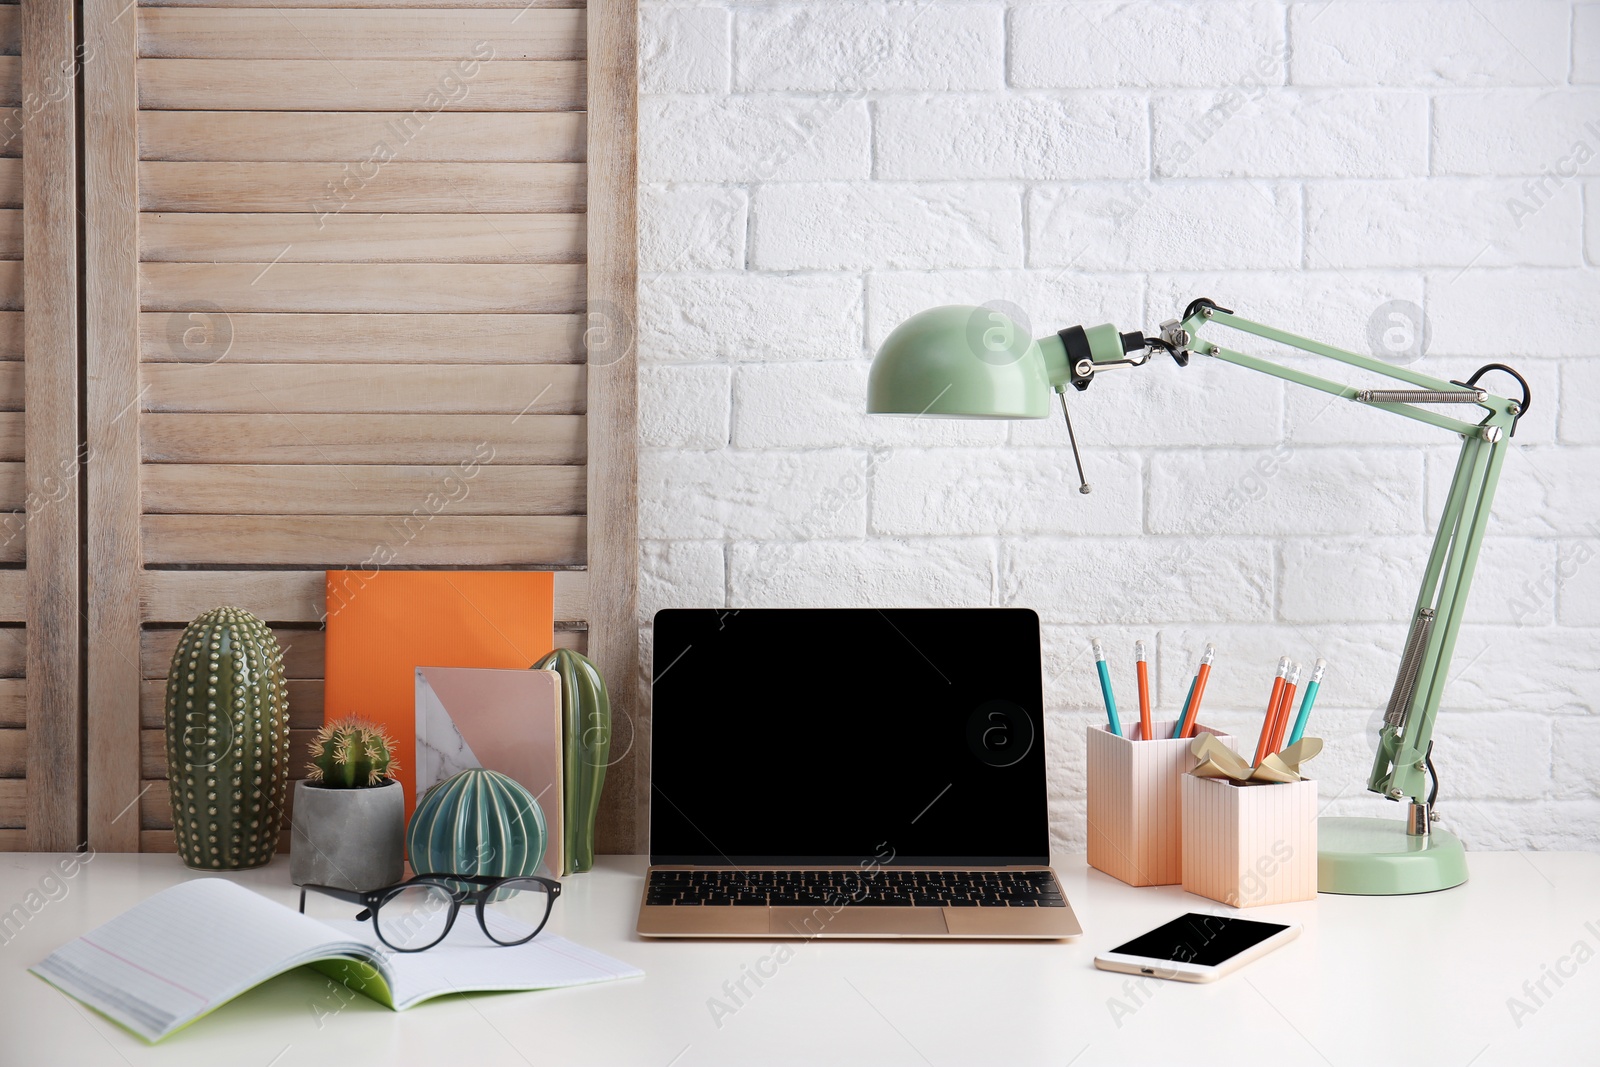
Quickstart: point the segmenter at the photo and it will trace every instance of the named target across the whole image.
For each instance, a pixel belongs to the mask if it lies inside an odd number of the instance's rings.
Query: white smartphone
[[[1196,983],[1211,982],[1266,954],[1300,935],[1301,924],[1265,922],[1212,914],[1188,913],[1094,958],[1096,967],[1106,970]]]

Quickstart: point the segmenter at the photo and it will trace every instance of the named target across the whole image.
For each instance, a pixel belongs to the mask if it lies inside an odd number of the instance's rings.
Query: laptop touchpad
[[[769,909],[769,931],[774,934],[805,937],[828,936],[933,936],[945,934],[948,930],[941,908],[847,907],[830,912],[829,908],[774,907]]]

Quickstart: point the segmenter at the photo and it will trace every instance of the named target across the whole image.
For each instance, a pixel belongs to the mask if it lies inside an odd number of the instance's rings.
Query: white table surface
[[[358,996],[342,1001],[326,978],[306,969],[282,975],[151,1047],[25,971],[63,942],[192,874],[171,855],[97,855],[69,881],[43,883],[57,856],[0,853],[0,912],[39,889],[43,905],[15,935],[0,930],[0,1065],[130,1064],[285,1065],[420,1064],[428,1067],[605,1064],[688,1067],[699,1064],[1198,1064],[1467,1065],[1600,1063],[1600,855],[1572,853],[1473,853],[1468,884],[1442,894],[1396,898],[1334,897],[1238,912],[1171,887],[1132,889],[1068,857],[1056,869],[1087,933],[1072,943],[792,942],[793,954],[739,1006],[723,988],[749,970],[771,970],[775,942],[642,942],[632,932],[645,864],[637,857],[603,857],[596,871],[567,879],[551,928],[644,969],[647,977],[577,989],[444,998],[398,1014]],[[1306,926],[1299,940],[1215,984],[1187,985],[1097,971],[1092,956],[1189,909],[1298,920]],[[265,868],[232,877],[293,907],[285,856]],[[712,997],[737,1010],[714,1020]],[[1515,1019],[1508,1001],[1515,996],[1530,1010]],[[318,914],[335,918],[341,906],[328,900]]]

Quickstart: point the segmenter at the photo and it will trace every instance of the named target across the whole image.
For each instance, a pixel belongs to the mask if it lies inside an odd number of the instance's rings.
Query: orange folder
[[[355,714],[382,724],[395,741],[408,819],[415,804],[415,669],[420,666],[440,666],[527,669],[554,648],[553,574],[544,572],[444,571],[328,571],[324,720]]]

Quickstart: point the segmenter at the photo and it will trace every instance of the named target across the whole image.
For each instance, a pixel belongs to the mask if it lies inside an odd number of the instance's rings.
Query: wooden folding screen
[[[215,0],[123,7],[127,0],[85,0],[85,150],[87,425],[94,461],[87,466],[88,831],[97,849],[168,850],[173,847],[161,732],[161,691],[179,627],[197,613],[224,602],[251,609],[274,626],[287,650],[295,741],[321,722],[324,568],[503,567],[557,570],[557,615],[565,643],[587,649],[614,682],[621,732],[630,730],[635,675],[632,332],[633,260],[633,3],[573,5],[494,0],[441,10],[409,0],[294,0],[294,7]],[[633,757],[611,768],[601,850],[630,850],[637,843]]]

